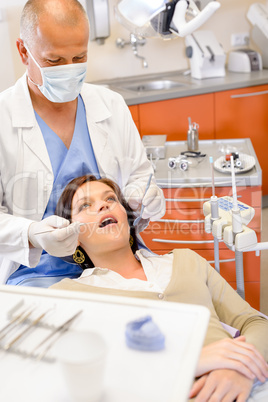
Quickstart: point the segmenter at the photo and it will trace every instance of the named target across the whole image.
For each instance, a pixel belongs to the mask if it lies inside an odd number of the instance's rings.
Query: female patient
[[[80,278],[73,280],[67,278],[51,287],[55,288],[112,294],[203,305],[210,309],[211,316],[207,333],[196,374],[197,379],[191,391],[190,397],[196,396],[196,401],[212,401],[239,402],[246,401],[250,393],[254,380],[265,381],[268,376],[268,368],[266,363],[268,356],[268,321],[246,303],[210,265],[196,253],[188,249],[178,249],[167,255],[159,256],[145,250],[137,250],[135,232],[133,225],[133,214],[123,198],[119,187],[113,182],[107,179],[97,179],[93,176],[87,175],[72,180],[65,189],[57,205],[56,214],[72,221],[77,221],[86,224],[80,227],[79,246],[73,258],[84,270]],[[241,336],[235,339],[222,327],[221,321],[240,330]]]

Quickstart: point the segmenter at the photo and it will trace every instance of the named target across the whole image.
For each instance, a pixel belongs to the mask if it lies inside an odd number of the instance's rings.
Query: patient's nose
[[[97,206],[97,211],[100,212],[104,211],[108,209],[109,209],[109,204],[105,201],[100,201]]]

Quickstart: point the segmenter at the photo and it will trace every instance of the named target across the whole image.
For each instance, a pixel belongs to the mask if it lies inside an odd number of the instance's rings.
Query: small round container
[[[198,145],[199,136],[197,128],[198,127],[194,128],[192,126],[192,128],[188,130],[187,137],[187,143],[188,151],[198,151],[199,149],[199,143]]]
[[[56,354],[63,373],[64,378],[71,397],[73,402],[99,402],[103,392],[103,386],[107,351],[107,347],[105,341],[98,333],[92,332],[86,332],[70,331],[58,341],[56,347]]]

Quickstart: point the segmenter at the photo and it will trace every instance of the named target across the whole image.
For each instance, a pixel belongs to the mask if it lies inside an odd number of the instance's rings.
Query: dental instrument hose
[[[236,274],[237,292],[244,300],[245,298],[244,280],[243,263],[243,252],[241,251],[235,250],[235,256]]]
[[[231,163],[232,185],[233,197],[232,220],[232,228],[234,236],[234,242],[236,234],[241,233],[243,230],[242,225],[241,212],[238,206],[237,199],[237,195],[235,178],[234,167],[234,163],[233,156],[231,156]],[[244,278],[243,263],[243,252],[239,251],[235,249],[235,255],[236,273],[237,293],[245,300]]]
[[[213,222],[219,218],[218,203],[218,199],[216,195],[215,197],[215,188],[214,177],[213,160],[213,156],[209,158],[211,166],[212,184],[212,194],[210,202],[211,206],[211,223],[213,227]],[[219,242],[218,238],[214,235],[214,266],[217,272],[220,273],[219,252]]]

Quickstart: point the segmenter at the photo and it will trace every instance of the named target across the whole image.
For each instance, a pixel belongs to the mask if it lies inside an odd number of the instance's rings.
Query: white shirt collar
[[[144,259],[155,256],[156,257],[161,257],[146,249],[141,249],[136,251],[135,256],[139,262],[140,260],[141,264],[143,260],[144,262]],[[88,268],[83,271],[80,277],[80,278],[84,278],[88,276],[91,276],[95,271],[95,274],[98,270],[98,274],[101,271],[106,272],[110,270],[107,268],[93,267],[95,268]]]

